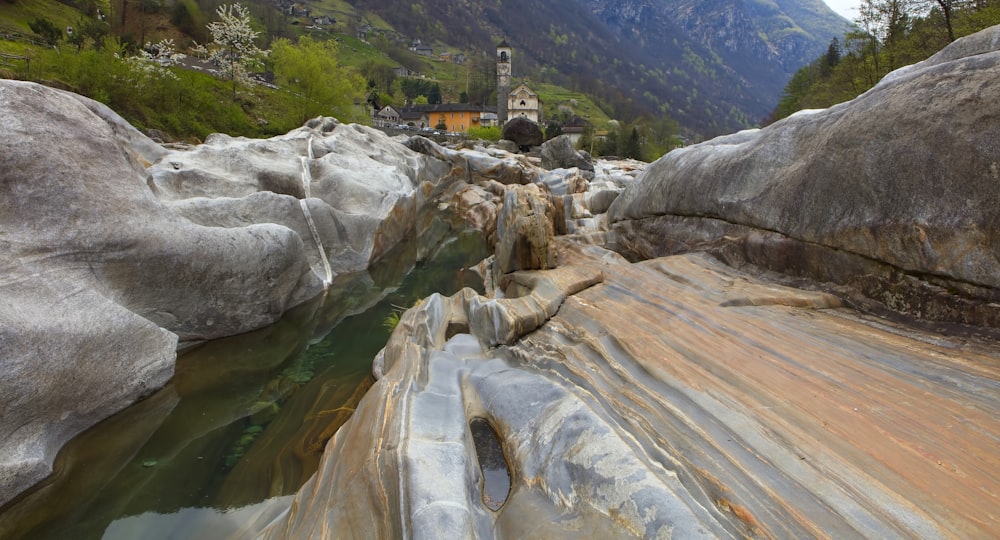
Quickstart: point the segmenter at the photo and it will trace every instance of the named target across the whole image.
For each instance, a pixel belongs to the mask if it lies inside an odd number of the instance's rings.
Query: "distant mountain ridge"
[[[849,24],[819,0],[548,0],[424,0],[416,9],[412,3],[393,0],[350,1],[359,12],[373,12],[403,33],[456,46],[490,50],[502,36],[515,48],[515,75],[538,78],[589,93],[616,107],[613,115],[624,118],[645,114],[672,116],[687,132],[706,137],[754,125],[773,110],[788,79],[798,69],[824,52],[832,38],[841,36]]]

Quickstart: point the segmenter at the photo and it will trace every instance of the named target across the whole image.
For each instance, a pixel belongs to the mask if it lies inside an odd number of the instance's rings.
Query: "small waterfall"
[[[302,179],[304,190],[304,198],[300,200],[300,206],[317,248],[323,265],[325,274],[324,283],[324,290],[332,283],[333,275],[332,269],[326,252],[312,216],[307,204],[307,199],[311,197],[311,184],[312,180],[311,175],[310,162],[313,158],[312,137],[309,137],[307,144],[307,157],[300,157],[302,172]]]

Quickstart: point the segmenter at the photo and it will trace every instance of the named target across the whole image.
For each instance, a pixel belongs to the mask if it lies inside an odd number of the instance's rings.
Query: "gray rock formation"
[[[527,151],[532,147],[538,146],[542,144],[544,137],[541,129],[537,123],[524,117],[519,116],[510,120],[503,126],[502,135],[502,139],[514,142],[522,152]]]
[[[556,264],[556,256],[553,243],[555,232],[553,221],[553,209],[549,200],[537,185],[531,185],[508,189],[505,195],[502,207],[497,220],[496,271],[499,276],[521,270],[533,270],[554,268]]]
[[[929,60],[891,73],[872,90],[852,101],[821,111],[805,111],[761,130],[743,132],[674,151],[648,167],[642,177],[616,201],[608,213],[625,251],[642,258],[706,248],[733,263],[747,261],[778,271],[847,285],[893,309],[930,319],[1000,327],[1000,235],[1000,190],[1000,122],[1000,103],[992,86],[1000,61],[995,45],[1000,30],[993,28],[957,43]]]
[[[72,436],[162,385],[171,375],[178,340],[199,340],[231,335],[272,323],[289,307],[293,291],[307,275],[301,238],[285,227],[267,224],[231,229],[202,227],[178,216],[158,201],[150,189],[142,158],[154,146],[107,110],[67,93],[28,83],[0,80],[0,169],[0,268],[4,269],[0,292],[0,345],[0,399],[6,404],[0,422],[0,503],[48,475],[56,451]]]
[[[704,249],[733,262],[751,262],[815,277],[886,279],[890,274],[864,274],[885,267],[935,285],[993,294],[997,277],[996,100],[986,100],[997,70],[996,37],[979,36],[955,45],[976,55],[948,53],[892,76],[864,97],[826,111],[801,115],[764,130],[727,137],[672,153],[647,169],[610,206],[614,244],[645,261],[634,263],[586,242],[599,236],[560,239],[556,270],[514,272],[497,297],[483,298],[467,290],[450,298],[434,296],[407,312],[374,367],[380,379],[329,444],[318,474],[299,492],[291,508],[264,531],[263,538],[329,537],[344,534],[360,537],[604,538],[781,537],[994,537],[1000,530],[993,493],[1000,492],[1000,457],[994,449],[1000,433],[1000,355],[995,342],[955,339],[858,315],[833,294],[792,288],[740,271],[704,253],[669,254]],[[484,421],[496,433],[497,442],[481,434]],[[510,487],[491,485],[506,473]],[[504,212],[518,192],[507,191]],[[497,225],[501,241],[510,228]],[[935,89],[955,99],[936,99]]]
[[[548,170],[560,168],[570,169],[574,167],[584,171],[594,171],[594,167],[589,159],[575,149],[569,136],[565,135],[561,135],[543,143],[540,150],[541,162],[541,167]]]
[[[360,271],[404,239],[441,237],[439,200],[451,200],[467,181],[466,171],[435,157],[413,152],[372,129],[320,118],[284,136],[262,141],[213,135],[201,146],[168,151],[149,140],[104,106],[89,99],[29,83],[0,80],[0,168],[0,241],[2,274],[0,312],[0,398],[10,406],[0,419],[0,504],[46,476],[57,450],[71,437],[164,384],[171,375],[177,347],[245,332],[271,324],[291,307],[319,294],[338,274]],[[510,165],[500,170],[523,175],[523,169]]]

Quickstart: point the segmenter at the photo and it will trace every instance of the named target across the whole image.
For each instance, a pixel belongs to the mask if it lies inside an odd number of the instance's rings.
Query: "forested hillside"
[[[756,2],[689,0],[652,1],[558,0],[539,2],[528,0],[480,1],[429,0],[416,4],[391,0],[352,2],[391,24],[398,31],[424,40],[472,49],[489,50],[503,37],[515,48],[515,75],[550,82],[595,96],[614,117],[629,121],[646,115],[670,116],[697,139],[757,124],[772,109],[785,82],[798,67],[821,52],[832,37],[846,31],[847,23],[818,0],[803,2]]]
[[[525,0],[428,0],[416,3],[387,0],[244,0],[255,48],[286,53],[258,58],[246,66],[246,84],[239,88],[210,77],[198,61],[211,60],[204,45],[214,43],[210,27],[219,20],[217,9],[231,3],[215,0],[0,0],[0,29],[48,44],[50,48],[1,39],[0,53],[33,57],[31,66],[7,63],[1,75],[38,80],[89,95],[114,107],[138,125],[180,136],[201,136],[210,129],[250,135],[265,135],[293,127],[304,114],[337,114],[349,120],[364,120],[366,103],[403,105],[420,97],[406,91],[408,79],[426,82],[440,100],[496,104],[494,47],[503,38],[514,47],[514,77],[539,87],[559,88],[549,96],[575,95],[569,101],[545,101],[547,121],[559,122],[580,117],[583,111],[600,111],[584,120],[615,119],[624,139],[635,128],[657,155],[670,146],[663,134],[673,130],[691,142],[758,124],[773,110],[785,81],[806,59],[815,57],[847,24],[819,1],[659,0],[552,0],[544,3]],[[288,45],[306,57],[294,69],[323,72],[329,82],[318,85],[345,91],[342,101],[300,86],[313,78],[289,73],[275,58],[290,59]],[[167,61],[166,50],[188,56],[184,62]],[[253,85],[253,81],[279,84],[271,89]],[[222,66],[222,79],[232,81],[233,73]],[[136,71],[144,59],[158,65],[146,64],[141,77]],[[413,52],[419,42],[429,54]],[[322,62],[306,53],[328,55]]]
[[[1000,0],[978,0],[974,2],[960,2],[956,0],[942,0],[929,4],[915,0],[861,0],[859,17],[853,30],[831,41],[825,53],[796,72],[785,88],[781,99],[770,120],[775,121],[802,109],[823,108],[852,99],[871,88],[883,77],[891,71],[926,59],[956,39],[1000,23]]]

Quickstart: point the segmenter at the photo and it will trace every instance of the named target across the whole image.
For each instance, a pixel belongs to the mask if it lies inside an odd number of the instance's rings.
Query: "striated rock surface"
[[[48,475],[55,454],[69,438],[163,385],[172,375],[177,348],[261,328],[274,322],[288,309],[320,294],[337,275],[361,271],[394,246],[415,236],[440,239],[450,226],[438,210],[439,200],[450,200],[466,183],[465,171],[435,157],[417,153],[370,129],[320,118],[279,138],[254,140],[215,135],[197,147],[168,150],[150,141],[101,103],[27,82],[0,81],[0,251],[0,397],[8,405],[0,418],[0,505]]]
[[[893,309],[935,320],[1000,327],[1000,217],[1000,90],[995,81],[1000,68],[999,29],[995,27],[961,41],[924,62],[893,72],[865,95],[826,110],[801,112],[762,130],[742,132],[672,152],[647,168],[643,176],[616,201],[608,213],[622,250],[637,258],[707,249],[733,263],[750,262],[773,270],[847,285]]]
[[[599,163],[587,193],[559,195],[576,236],[560,238],[557,268],[518,271],[496,281],[496,296],[484,297],[467,290],[448,298],[434,295],[406,313],[374,366],[379,380],[328,446],[318,473],[260,537],[565,538],[746,538],[991,538],[1000,535],[997,495],[1000,491],[1000,349],[995,342],[933,332],[880,319],[851,308],[864,294],[894,309],[927,318],[979,324],[996,321],[998,193],[995,81],[999,29],[963,41],[921,65],[894,73],[869,93],[847,104],[670,153],[630,181],[608,183]],[[503,210],[531,204],[509,202],[529,190],[507,190]],[[530,234],[497,222],[498,237]],[[594,245],[604,240],[639,263]],[[792,275],[804,288],[788,287]]]
[[[554,268],[556,264],[556,257],[553,244],[554,235],[553,210],[549,200],[537,185],[529,185],[515,189],[508,189],[505,194],[502,207],[497,220],[496,270],[499,275],[506,274],[516,271]]]
[[[448,299],[434,295],[406,313],[375,367],[382,376],[329,444],[317,475],[300,491],[286,513],[264,530],[261,538],[408,537],[418,538],[739,537],[990,537],[1000,531],[994,495],[1000,487],[1000,456],[993,450],[1000,427],[1000,366],[997,350],[887,325],[841,308],[837,297],[763,282],[702,255],[673,256],[631,264],[612,252],[569,244],[562,249],[559,269],[518,274],[527,295],[505,299],[485,299],[467,290]],[[503,470],[491,469],[474,419],[484,419],[495,431],[504,457]],[[503,319],[517,332],[499,340],[495,329]],[[509,489],[496,489],[498,475],[509,474]]]
[[[0,503],[45,477],[60,446],[72,436],[162,385],[171,375],[178,340],[198,340],[239,333],[271,323],[290,307],[291,294],[306,272],[301,239],[287,228],[266,224],[235,229],[205,228],[180,217],[163,206],[149,189],[139,149],[123,146],[123,139],[142,137],[121,122],[109,122],[70,94],[28,83],[0,80],[0,151],[3,172],[0,176],[0,322],[0,398],[6,404],[0,422]]]

